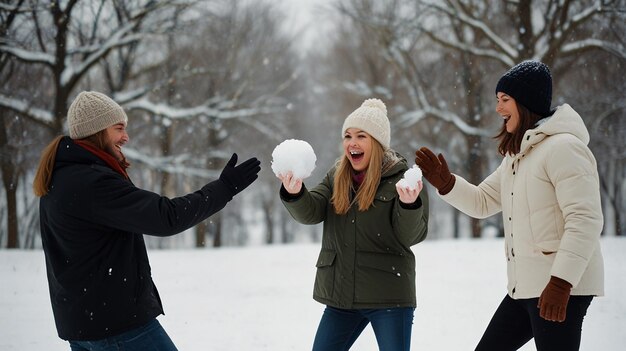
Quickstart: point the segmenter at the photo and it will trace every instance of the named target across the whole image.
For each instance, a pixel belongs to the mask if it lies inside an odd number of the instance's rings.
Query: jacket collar
[[[79,145],[69,137],[65,136],[59,144],[56,155],[56,164],[54,168],[72,164],[99,165],[110,169],[118,173],[119,173],[127,179],[129,179],[127,174],[121,173],[110,164],[94,153]]]
[[[525,154],[533,147],[551,135],[562,134],[569,134],[573,135],[587,145],[590,139],[587,129],[580,115],[568,104],[564,104],[556,108],[552,116],[536,126],[535,128],[527,130],[523,137],[519,154]]]

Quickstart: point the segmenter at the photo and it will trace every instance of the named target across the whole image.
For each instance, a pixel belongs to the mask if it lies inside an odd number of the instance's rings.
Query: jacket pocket
[[[547,240],[549,241],[544,241],[536,243],[535,245],[538,251],[545,255],[549,255],[557,252],[559,248],[561,241],[562,240]]]
[[[335,272],[334,266],[336,257],[336,253],[334,250],[322,249],[318,257],[316,265],[317,269],[314,287],[314,295],[326,299],[332,299],[334,288],[334,278]]]
[[[529,221],[530,228],[533,240],[537,245],[547,242],[558,241],[562,236],[564,229],[564,222],[562,213],[556,204],[536,210],[530,214]]]
[[[379,201],[385,203],[387,203],[395,200],[397,193],[395,190],[395,186],[393,191],[389,190],[382,190],[377,192],[374,199],[375,201]]]
[[[363,252],[357,252],[357,266],[355,288],[355,301],[361,303],[409,303],[415,301],[415,264],[411,257],[394,254]]]

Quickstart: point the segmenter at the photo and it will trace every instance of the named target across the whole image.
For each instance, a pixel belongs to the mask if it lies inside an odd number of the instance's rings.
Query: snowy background
[[[188,192],[199,179],[214,179],[232,151],[258,154],[264,162],[261,179],[224,211],[224,245],[250,245],[215,249],[179,249],[196,245],[194,233],[150,242],[151,246],[178,250],[150,250],[153,272],[167,315],[158,318],[181,350],[309,350],[324,307],[311,299],[318,245],[301,243],[316,234],[294,224],[275,194],[279,183],[269,170],[270,148],[286,138],[304,138],[313,144],[318,157],[318,171],[325,172],[339,154],[327,135],[340,127],[344,117],[366,97],[379,96],[390,102],[394,146],[407,157],[424,144],[445,152],[456,172],[493,169],[500,163],[493,140],[485,136],[477,147],[474,137],[494,134],[493,87],[503,70],[522,59],[557,52],[554,72],[559,72],[554,103],[573,102],[588,123],[603,185],[607,237],[602,240],[606,266],[606,296],[593,301],[584,326],[582,350],[626,350],[624,288],[626,240],[613,237],[619,229],[615,214],[623,213],[626,120],[623,105],[626,80],[620,78],[624,65],[624,11],[599,6],[601,0],[576,1],[563,8],[547,0],[533,1],[531,17],[520,18],[519,1],[477,7],[477,12],[452,14],[429,5],[431,13],[422,12],[420,1],[374,2],[389,9],[372,14],[360,10],[361,1],[343,1],[348,12],[328,11],[334,0],[276,0],[288,16],[284,19],[265,6],[249,9],[233,1],[205,1],[180,16],[188,21],[172,24],[177,1],[149,12],[139,34],[129,30],[142,15],[116,20],[116,16],[91,17],[100,3],[107,12],[124,2],[98,2],[82,0],[70,15],[68,43],[55,41],[59,22],[52,19],[49,8],[42,5],[37,13],[21,9],[0,52],[10,62],[1,73],[0,105],[12,112],[5,114],[0,140],[2,171],[19,180],[0,190],[0,246],[6,247],[10,233],[4,227],[13,205],[20,224],[15,247],[39,249],[37,200],[33,198],[30,185],[40,150],[65,121],[55,108],[65,109],[79,89],[96,89],[113,93],[133,117],[131,143],[124,151],[133,161],[136,185],[158,191],[163,187],[178,195]],[[450,207],[432,196],[430,240],[414,247],[418,262],[418,300],[413,337],[413,350],[472,350],[506,291],[502,241],[493,238],[499,222],[483,222],[483,240],[432,240],[455,234],[468,237],[469,223],[465,217],[456,218]],[[49,301],[42,251],[0,250],[0,350],[68,350],[67,344],[57,338]],[[488,32],[489,41],[451,43],[471,50],[448,50],[431,40],[419,40],[422,30],[439,37],[451,28],[461,33],[474,31],[462,18],[475,18]],[[160,73],[149,79],[141,75],[108,80],[102,71],[121,64],[115,50],[104,49],[119,44],[122,53],[138,46],[137,61],[131,56],[129,72],[142,72],[161,60],[176,71]],[[207,76],[194,72],[214,72],[233,64],[234,68],[217,81],[210,97],[203,88]],[[261,210],[280,216],[267,224],[283,228],[266,241]],[[356,343],[352,350],[377,350],[370,327]],[[137,87],[150,92],[166,81],[175,83],[146,96],[121,87]],[[297,233],[296,244],[274,245],[283,234]],[[395,38],[388,48],[371,39],[382,34]],[[474,115],[465,111],[471,99],[483,96]],[[485,163],[468,165],[464,162],[481,150]],[[163,136],[175,126],[176,133],[172,143],[163,148]],[[419,104],[412,101],[413,86],[426,94]],[[496,52],[494,58],[483,58],[472,53],[476,49]],[[589,13],[575,31],[567,31],[582,13]],[[420,28],[406,17],[427,15]],[[517,21],[534,24],[529,30],[510,26]],[[566,13],[543,14],[548,5],[555,11],[564,8]],[[569,35],[561,41],[550,40],[555,32]],[[386,55],[387,50],[407,50],[405,55]],[[527,53],[522,38],[536,44]],[[467,87],[464,77],[473,77],[476,84]],[[81,39],[97,35],[86,47]],[[17,190],[12,203],[6,189]],[[323,175],[317,174],[307,185],[314,185]],[[226,45],[233,42],[259,43],[255,45]],[[137,5],[154,2],[145,0],[128,2]],[[362,22],[378,24],[364,30]],[[64,72],[53,72],[52,67],[65,67]],[[554,25],[540,19],[559,19]],[[414,68],[426,76],[414,77]],[[273,30],[279,25],[286,37]],[[424,119],[432,110],[442,112]],[[449,225],[459,221],[458,232]],[[54,56],[61,48],[67,56]],[[165,172],[170,183],[161,184]],[[154,32],[169,33],[155,38]]]
[[[158,318],[179,348],[186,351],[203,350],[225,351],[238,350],[309,350],[324,306],[311,299],[319,243],[206,250],[170,250],[149,252],[153,276],[162,298],[166,315]],[[418,308],[415,315],[412,343],[413,350],[472,350],[505,293],[505,263],[503,257],[503,242],[499,239],[477,240],[429,240],[413,247],[417,260]],[[15,251],[1,250],[0,255],[0,276],[2,280],[0,291],[0,350],[41,351],[69,350],[68,345],[57,337],[48,296],[43,251]],[[623,351],[626,345],[626,303],[624,299],[626,295],[626,239],[608,237],[601,240],[606,266],[606,296],[593,301],[585,320],[581,350]],[[351,349],[357,351],[378,350],[371,327],[367,328]],[[536,350],[531,342],[521,350]]]

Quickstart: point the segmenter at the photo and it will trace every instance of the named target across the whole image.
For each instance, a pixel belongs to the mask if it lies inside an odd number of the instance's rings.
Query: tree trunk
[[[616,210],[614,215],[615,217],[615,235],[617,236],[621,236],[623,235],[622,224],[622,219],[621,212]]]
[[[624,171],[626,167],[623,166],[623,162],[617,162],[616,167],[613,196],[613,204],[615,232],[615,236],[623,236],[626,223],[624,223],[622,214],[624,210],[623,208],[624,202],[624,197],[619,194],[624,194],[623,187]]]
[[[293,241],[293,236],[289,231],[288,221],[290,220],[289,216],[286,215],[286,209],[285,211],[281,211],[281,213],[279,217],[280,220],[282,243],[288,243]]]
[[[482,169],[483,160],[480,156],[480,152],[481,138],[476,136],[469,136],[467,139],[471,146],[469,156],[468,158],[469,182],[476,185],[480,183],[483,180]],[[480,238],[482,234],[482,227],[480,219],[474,218],[472,217],[470,220],[471,230],[471,234],[472,238]]]
[[[17,193],[17,171],[12,156],[15,154],[8,142],[8,138],[4,121],[5,116],[3,112],[0,112],[1,115],[0,120],[0,127],[0,157],[2,176],[4,188],[6,193],[7,207],[7,248],[18,248],[19,246],[17,208],[16,191]]]
[[[275,232],[273,218],[272,214],[273,204],[271,197],[262,199],[262,210],[264,215],[266,230],[265,240],[266,244],[273,244],[275,236]]]
[[[164,171],[160,171],[161,179],[160,185],[161,187],[161,194],[170,198],[176,196],[176,191],[174,181],[174,176],[170,172]],[[162,127],[161,132],[162,137],[160,138],[161,144],[160,142],[161,154],[164,158],[171,155],[171,146],[173,143],[173,129],[174,129],[173,125],[168,127]]]
[[[213,247],[221,247],[222,245],[222,215],[221,211],[219,212],[214,214],[211,218],[212,218],[213,238]]]
[[[465,89],[468,94],[465,99],[466,103],[466,111],[469,124],[475,127],[480,127],[481,106],[480,87],[480,80],[474,72],[472,65],[472,56],[462,52],[463,82]],[[467,135],[466,140],[468,151],[468,155],[466,167],[469,173],[469,182],[476,185],[482,181],[482,177],[483,161],[481,155],[482,137],[474,135]],[[475,218],[470,218],[471,234],[472,238],[480,238],[482,233],[482,226],[480,220]]]
[[[195,247],[198,248],[202,248],[206,247],[206,237],[207,227],[206,220],[205,220],[196,225],[195,229],[196,231],[196,242]]]
[[[8,232],[7,241],[7,248],[19,248],[18,226],[17,215],[16,191],[15,184],[8,184],[5,180],[5,190],[7,194],[7,234]]]
[[[453,219],[452,224],[453,222],[453,238],[456,239],[460,238],[460,211],[454,208],[451,208]]]
[[[210,120],[207,138],[208,149],[219,149],[223,140],[220,134],[221,129],[217,125],[219,121],[215,120]],[[214,214],[211,218],[213,238],[213,247],[222,247],[222,210]],[[222,169],[226,163],[221,157],[211,157],[207,159],[208,164],[207,168],[217,170]],[[242,160],[238,160],[238,165]]]

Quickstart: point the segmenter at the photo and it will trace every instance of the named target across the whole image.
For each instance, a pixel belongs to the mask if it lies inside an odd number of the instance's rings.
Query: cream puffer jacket
[[[497,169],[478,186],[472,185],[457,174],[454,188],[441,198],[467,215],[478,218],[484,218],[502,211],[504,227],[509,296],[516,299],[539,297],[551,275],[564,279],[573,285],[572,295],[591,295],[600,296],[604,294],[603,260],[599,240],[603,224],[599,184],[596,161],[588,147],[589,135],[580,115],[565,103],[545,122],[525,133],[520,152],[513,156],[507,155]]]

